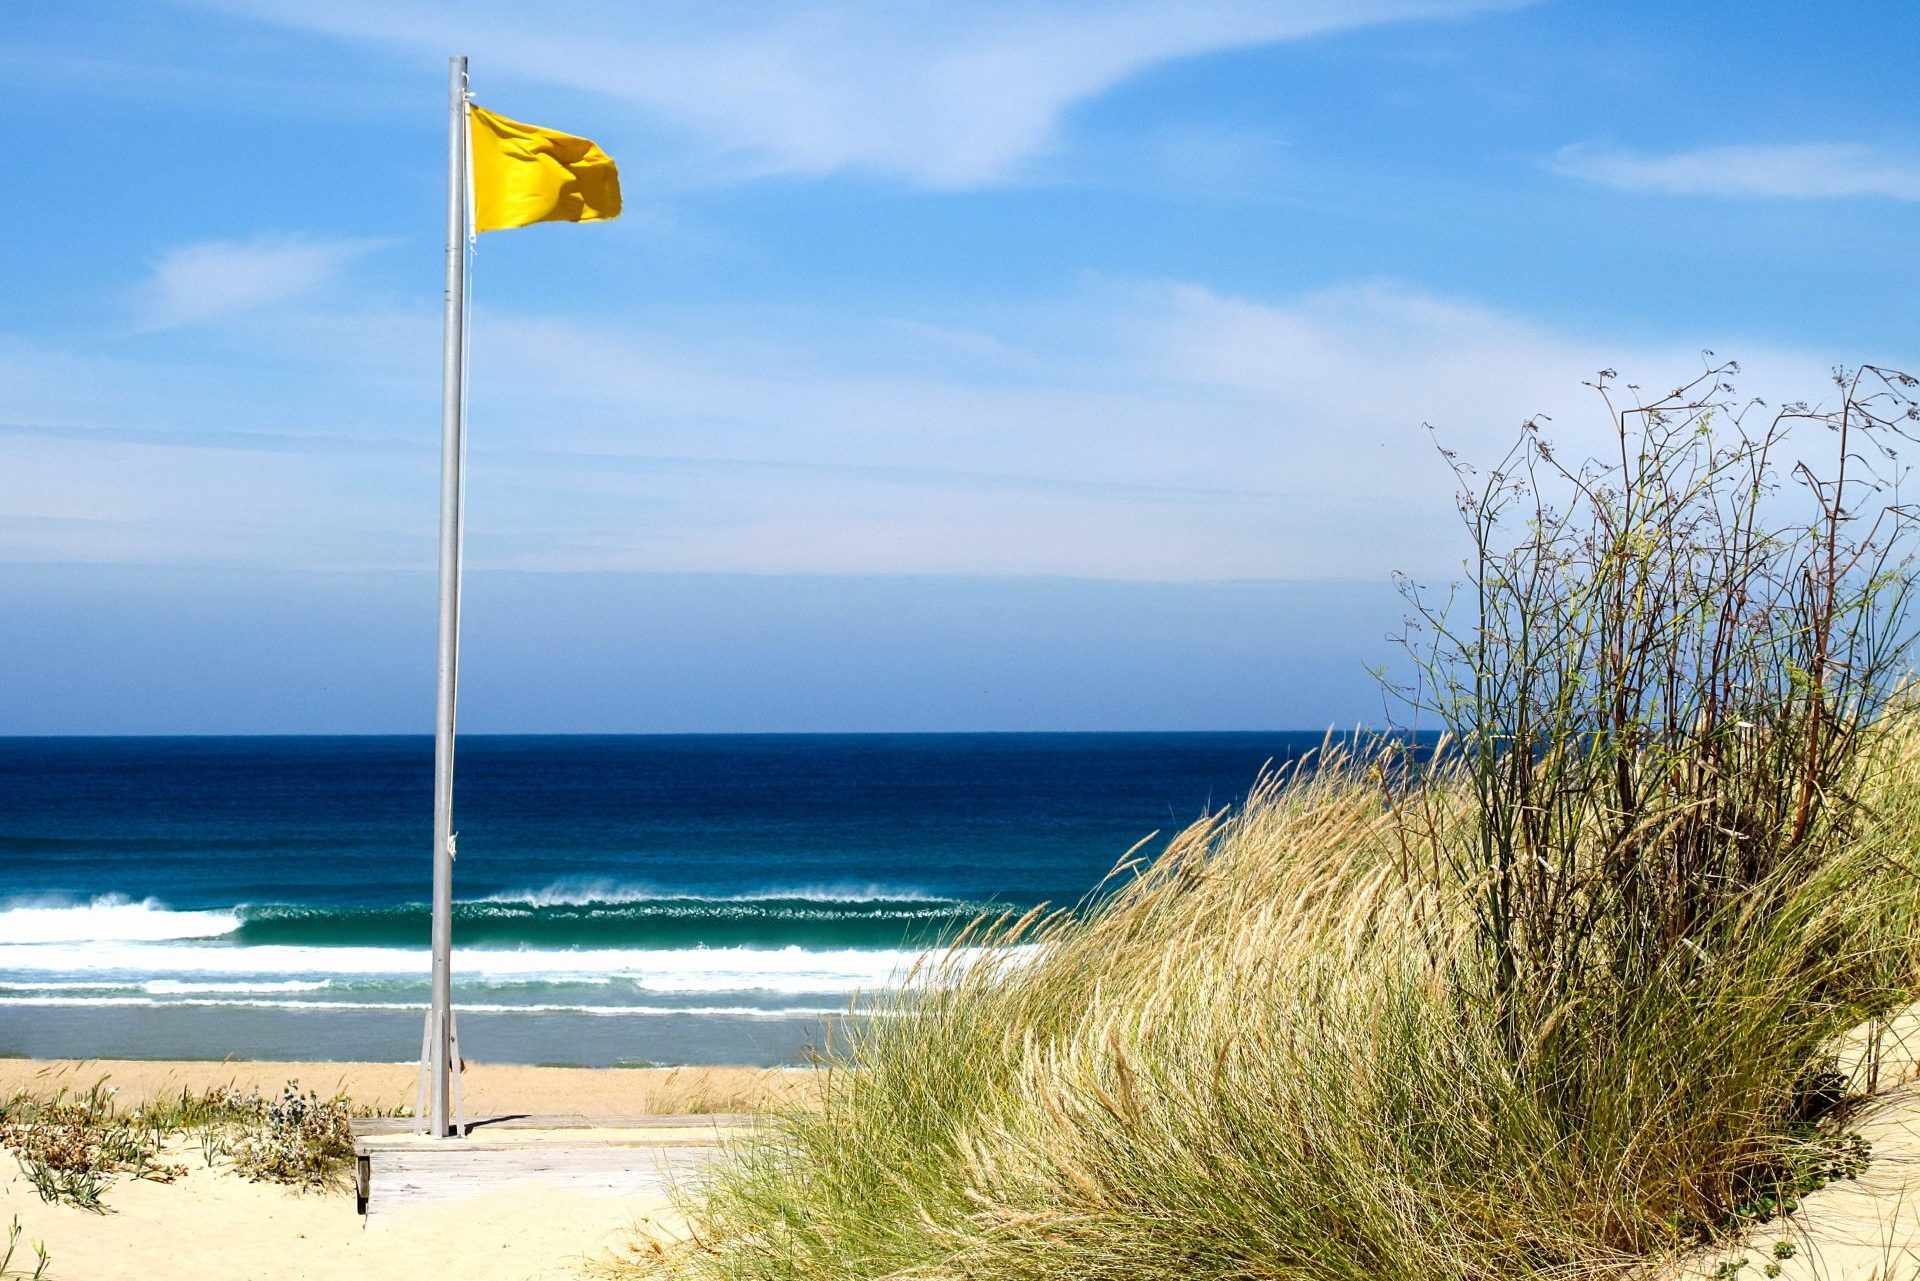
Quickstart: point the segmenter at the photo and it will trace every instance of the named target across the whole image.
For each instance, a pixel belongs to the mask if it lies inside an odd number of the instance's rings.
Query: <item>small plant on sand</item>
[[[96,1167],[64,1167],[22,1156],[20,1162],[21,1169],[44,1202],[68,1204],[80,1209],[101,1213],[105,1212],[104,1193],[111,1180]]]
[[[156,1095],[142,1103],[139,1114],[154,1129],[167,1134],[194,1132],[220,1131],[257,1122],[263,1114],[266,1103],[257,1091],[242,1092],[230,1084],[195,1093],[183,1087],[178,1095]]]
[[[19,1218],[16,1214],[9,1223],[5,1248],[0,1253],[0,1281],[47,1281],[51,1262],[50,1257],[43,1243],[33,1242],[33,1248],[35,1258],[33,1270],[29,1272],[15,1267],[15,1259],[23,1232]]]
[[[352,1158],[351,1117],[370,1113],[342,1096],[324,1100],[290,1082],[276,1099],[227,1087],[149,1098],[139,1109],[122,1114],[115,1106],[113,1089],[100,1082],[83,1094],[38,1097],[24,1091],[0,1102],[0,1146],[11,1151],[42,1198],[100,1212],[106,1209],[105,1196],[116,1175],[170,1182],[188,1173],[188,1165],[170,1158],[198,1147],[202,1164],[212,1170],[226,1158],[247,1178],[314,1188],[336,1182]]]
[[[350,1126],[353,1110],[345,1097],[322,1100],[315,1091],[300,1092],[297,1082],[290,1082],[278,1098],[264,1105],[258,1125],[242,1133],[231,1149],[236,1167],[251,1179],[317,1188],[338,1180],[353,1156],[353,1143]]]
[[[43,1101],[20,1093],[0,1107],[0,1145],[12,1151],[42,1199],[96,1211],[104,1210],[103,1195],[117,1173],[167,1183],[185,1173],[185,1166],[161,1159],[160,1150],[164,1135],[138,1114],[120,1115],[114,1110],[111,1090],[99,1083],[83,1094],[70,1096],[63,1092]]]
[[[1765,1223],[1798,1210],[1800,1198],[1837,1180],[1858,1178],[1870,1160],[1870,1145],[1859,1132],[1837,1129],[1824,1118],[1794,1125],[1778,1156],[1776,1165],[1749,1175],[1747,1199],[1733,1206],[1727,1217],[1732,1224]]]

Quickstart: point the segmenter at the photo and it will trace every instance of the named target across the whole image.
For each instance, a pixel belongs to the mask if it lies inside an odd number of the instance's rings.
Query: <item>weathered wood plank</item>
[[[753,1115],[736,1113],[706,1113],[702,1114],[656,1114],[599,1116],[571,1115],[522,1115],[476,1118],[469,1124],[473,1135],[515,1130],[624,1129],[677,1128],[691,1126],[735,1126],[752,1123]],[[357,1137],[411,1133],[419,1124],[418,1119],[406,1117],[366,1117],[351,1121],[352,1132]]]
[[[371,1218],[414,1205],[452,1200],[535,1182],[598,1197],[655,1193],[674,1183],[698,1178],[723,1152],[721,1141],[730,1127],[711,1117],[669,1118],[619,1118],[614,1125],[562,1127],[543,1130],[522,1126],[495,1136],[437,1140],[403,1130],[356,1132],[356,1172],[361,1210]]]

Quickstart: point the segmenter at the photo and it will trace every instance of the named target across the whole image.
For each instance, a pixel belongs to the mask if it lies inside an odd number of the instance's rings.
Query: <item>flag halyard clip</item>
[[[470,89],[470,78],[463,73],[461,94],[463,119],[467,132],[464,197],[467,217],[467,253],[470,260],[477,253],[477,215],[475,207],[473,164],[471,140],[472,118],[474,96]]]

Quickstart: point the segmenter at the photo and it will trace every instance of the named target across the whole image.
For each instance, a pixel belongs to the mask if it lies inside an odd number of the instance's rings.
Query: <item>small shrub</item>
[[[322,1100],[315,1091],[301,1092],[296,1081],[288,1083],[279,1098],[265,1105],[259,1126],[243,1134],[231,1150],[237,1168],[250,1179],[307,1187],[323,1187],[339,1178],[354,1153],[350,1122],[353,1112],[345,1097]]]
[[[1447,452],[1471,549],[1463,582],[1438,595],[1402,580],[1413,614],[1406,639],[1420,675],[1406,694],[1415,712],[1445,725],[1478,815],[1469,840],[1432,845],[1469,889],[1507,1051],[1558,1071],[1570,1096],[1607,1085],[1576,1080],[1587,1040],[1619,1033],[1634,1006],[1611,995],[1708,965],[1741,915],[1823,868],[1861,822],[1860,767],[1910,666],[1917,511],[1899,502],[1900,458],[1920,419],[1920,381],[1873,365],[1835,372],[1837,405],[1788,404],[1764,416],[1736,399],[1729,362],[1662,396],[1621,395],[1609,370],[1595,381],[1611,437],[1602,456],[1574,462],[1529,421],[1512,451],[1484,474]]]

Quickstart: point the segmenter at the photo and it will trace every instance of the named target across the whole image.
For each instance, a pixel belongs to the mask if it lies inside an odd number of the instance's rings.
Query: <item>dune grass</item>
[[[1454,731],[1453,748],[1424,761],[1393,737],[1328,750],[1309,770],[1268,777],[1242,806],[1190,827],[1083,911],[978,925],[827,1059],[817,1107],[783,1112],[683,1200],[694,1237],[641,1269],[690,1281],[857,1278],[1418,1280],[1593,1275],[1640,1265],[1791,1208],[1797,1194],[1861,1164],[1833,1048],[1848,1030],[1915,999],[1916,906],[1920,904],[1920,715],[1894,697],[1908,658],[1911,518],[1871,466],[1915,419],[1911,378],[1871,369],[1844,376],[1835,412],[1791,406],[1749,433],[1718,367],[1663,399],[1614,408],[1618,457],[1567,469],[1532,425],[1514,454],[1483,478],[1462,467],[1461,511],[1473,541],[1463,616],[1412,598],[1429,631],[1414,699]],[[1792,424],[1812,421],[1838,446],[1834,471],[1822,473],[1787,441]],[[1784,456],[1813,510],[1797,520],[1776,480]]]
[[[1589,992],[1556,1019],[1588,1028],[1580,1053],[1513,1061],[1502,1042],[1488,974],[1459,899],[1404,875],[1404,817],[1364,760],[1330,761],[1308,777],[1271,780],[1234,814],[1192,827],[1091,914],[996,925],[986,935],[1026,946],[966,968],[955,954],[930,958],[920,985],[829,1062],[818,1107],[781,1114],[686,1204],[698,1241],[657,1261],[658,1272],[688,1278],[954,1277],[979,1278],[1513,1277],[1608,1270],[1730,1230],[1845,1165],[1849,1149],[1822,1071],[1838,1035],[1911,996],[1915,846],[1920,828],[1920,732],[1906,727],[1885,742],[1874,776],[1876,823],[1815,875],[1788,878],[1737,908],[1718,963],[1627,990]],[[1465,804],[1442,821],[1468,824]]]

